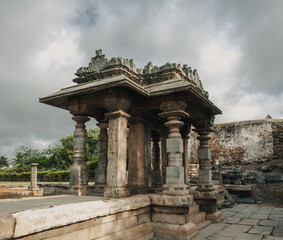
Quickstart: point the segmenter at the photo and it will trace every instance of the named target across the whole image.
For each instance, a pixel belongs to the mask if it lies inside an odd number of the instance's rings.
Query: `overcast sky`
[[[222,115],[216,117],[216,123],[242,120],[263,119],[268,113],[274,118],[283,118],[283,0],[211,0],[179,1],[169,0],[111,1],[35,0],[0,0],[0,154],[12,158],[16,150],[22,145],[34,148],[43,148],[63,137],[73,133],[75,123],[67,111],[39,103],[38,99],[65,87],[73,85],[74,72],[81,66],[86,66],[97,49],[101,48],[108,58],[115,57],[133,58],[136,65],[141,68],[151,61],[156,65],[161,65],[167,62],[176,62],[197,68],[205,89],[209,91],[210,99],[223,111]],[[87,127],[95,127],[95,120],[87,122]]]

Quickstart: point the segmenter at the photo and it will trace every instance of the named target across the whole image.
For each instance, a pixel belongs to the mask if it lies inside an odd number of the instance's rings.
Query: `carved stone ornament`
[[[186,109],[187,105],[187,103],[183,101],[177,101],[171,100],[173,101],[165,101],[160,104],[160,108],[163,112],[167,112],[171,111],[178,110],[184,111]]]
[[[96,50],[96,56],[91,58],[91,62],[89,63],[88,67],[80,67],[75,74],[77,77],[73,81],[80,84],[86,82],[95,80],[109,76],[124,74],[136,82],[141,85],[146,85],[172,79],[183,79],[189,82],[194,86],[204,95],[208,98],[208,92],[204,91],[200,78],[196,69],[192,70],[189,66],[175,63],[167,63],[161,66],[153,66],[152,62],[148,62],[148,64],[143,68],[137,68],[132,59],[123,58],[119,57],[118,58],[114,57],[109,60],[106,58],[105,54],[103,54],[101,49]]]

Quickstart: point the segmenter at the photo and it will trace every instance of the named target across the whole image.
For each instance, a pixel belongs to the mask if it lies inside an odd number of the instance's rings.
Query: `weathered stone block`
[[[199,212],[189,215],[188,216],[188,222],[190,222],[196,224],[197,224],[205,220],[206,214],[205,212]]]
[[[212,172],[213,171],[209,170],[200,169],[199,172],[198,179],[198,183],[212,184]]]
[[[167,153],[174,152],[178,152],[182,153],[184,152],[183,147],[183,140],[180,138],[169,138],[171,139],[166,139],[166,142],[167,146],[166,144]]]
[[[211,220],[213,223],[217,223],[218,222],[222,219],[222,212],[218,211],[215,211],[217,212],[207,214],[206,217],[207,220]]]
[[[163,233],[171,235],[173,235],[177,236],[178,234],[178,230],[180,226],[179,224],[172,224],[156,222],[152,222],[153,227],[154,231],[155,234],[159,233]]]
[[[13,216],[9,214],[0,214],[0,239],[9,239],[13,237],[14,232],[15,220]]]
[[[173,224],[183,224],[187,223],[187,215],[183,214],[177,214],[159,213],[152,213],[152,221],[157,222]]]
[[[151,235],[152,237],[153,229],[151,223],[146,223],[144,224],[143,224],[129,228],[125,230],[120,231],[105,237],[99,238],[96,240],[123,240],[127,239],[136,240],[149,239],[144,237]]]
[[[143,214],[137,215],[138,220],[138,224],[141,224],[146,223],[151,221],[151,214],[149,213],[145,213]]]
[[[211,153],[210,148],[199,148],[198,151],[198,155],[199,159],[211,159]]]
[[[109,205],[102,201],[97,201],[93,202],[86,202],[82,203],[70,204],[55,206],[53,208],[33,209],[20,212],[12,214],[16,221],[14,237],[18,237],[42,231],[49,229],[58,227],[82,221],[84,221],[101,216],[105,216],[109,214]]]
[[[195,206],[190,206],[189,209],[189,214],[193,214],[197,212],[199,212],[199,205],[193,205]]]
[[[109,210],[110,214],[114,214],[120,212],[126,211],[129,210],[133,210],[142,208],[147,207],[150,205],[150,199],[148,196],[144,195],[135,195],[137,196],[132,196],[127,198],[119,199],[114,199],[106,201],[109,207]]]
[[[174,166],[170,167],[167,167],[166,170],[166,184],[180,184],[184,183],[184,167],[179,167]]]
[[[129,189],[126,187],[110,187],[106,186],[104,189],[104,197],[107,198],[119,198],[126,197],[130,195]]]
[[[191,206],[195,204],[193,200],[193,196],[191,195],[177,195],[179,196],[160,194],[150,194],[148,195],[151,200],[151,203],[152,205],[172,207],[187,207]]]
[[[189,236],[195,232],[197,232],[197,229],[195,224],[193,223],[189,223],[185,224],[181,226],[180,227],[178,230],[178,236],[184,237],[188,237]]]
[[[189,212],[189,208],[192,208],[190,207],[167,207],[153,206],[152,209],[154,212],[164,213],[173,214],[188,214]]]

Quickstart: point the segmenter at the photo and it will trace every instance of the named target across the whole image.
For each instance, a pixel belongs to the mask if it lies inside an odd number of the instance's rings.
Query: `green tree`
[[[9,165],[8,160],[9,159],[4,156],[1,156],[0,159],[0,168],[4,167],[8,167]]]
[[[19,150],[16,154],[14,160],[14,164],[15,168],[18,172],[29,171],[31,163],[39,163],[38,170],[67,170],[71,165],[73,161],[73,135],[70,135],[59,140],[59,143],[50,146],[46,149],[39,151],[41,150],[32,149],[27,147],[21,146]],[[88,134],[86,148],[87,164],[89,171],[90,177],[94,177],[94,169],[97,163],[98,141],[99,129],[95,128],[86,130]]]
[[[38,168],[44,168],[46,164],[45,165],[47,158],[45,151],[46,150],[41,151],[36,149],[32,149],[24,146],[21,146],[18,152],[17,151],[13,162],[14,164],[15,169],[20,172],[29,171],[30,171],[31,167],[30,166],[31,163],[38,163],[40,167]]]

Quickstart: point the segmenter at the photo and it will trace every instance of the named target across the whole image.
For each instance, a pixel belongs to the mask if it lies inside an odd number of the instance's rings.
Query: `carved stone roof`
[[[40,99],[40,102],[65,109],[68,109],[69,100],[86,96],[98,96],[106,90],[113,89],[126,89],[133,93],[140,99],[146,99],[157,98],[166,95],[175,95],[182,92],[189,93],[191,99],[198,99],[198,107],[207,109],[214,114],[220,114],[221,110],[214,105],[208,98],[208,93],[203,88],[197,70],[193,70],[185,65],[181,66],[180,64],[172,63],[167,63],[161,66],[153,66],[150,62],[142,69],[136,67],[132,59],[130,60],[122,58],[113,58],[108,60],[101,50],[96,50],[96,56],[92,58],[88,67],[82,67],[78,69],[75,75],[78,77],[73,80],[77,84],[60,90],[45,97]]]
[[[149,85],[153,85],[157,84],[162,83],[169,80],[174,80],[180,79],[189,83],[197,89],[200,93],[206,97],[208,97],[208,93],[203,88],[200,78],[196,69],[192,70],[189,66],[175,63],[167,63],[161,66],[154,66],[150,61],[143,69],[137,68],[132,59],[120,58],[122,57],[116,58],[114,57],[109,60],[105,56],[100,48],[100,50],[96,50],[96,56],[92,58],[88,66],[79,68],[75,74],[78,77],[72,80],[79,84],[80,84],[101,79],[113,76],[123,75],[125,76],[139,85],[145,88],[149,87]]]

